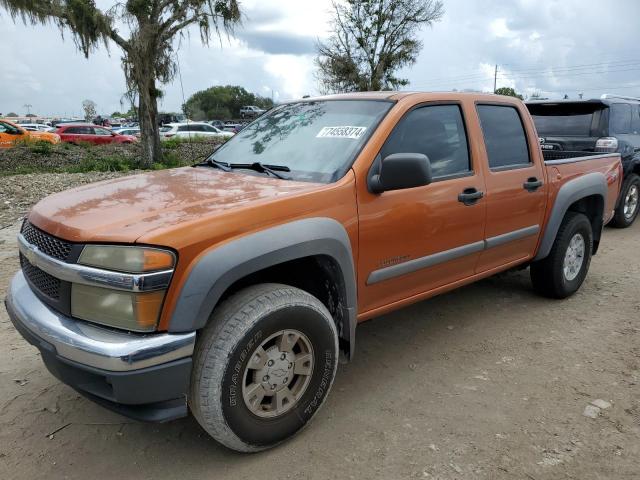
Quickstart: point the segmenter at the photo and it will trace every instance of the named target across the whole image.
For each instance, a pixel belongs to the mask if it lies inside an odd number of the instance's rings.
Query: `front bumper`
[[[11,321],[24,338],[39,349],[45,364],[52,374],[78,391],[101,404],[124,415],[142,420],[165,421],[187,415],[186,395],[188,391],[191,368],[191,358],[195,344],[195,332],[176,334],[165,333],[155,334],[133,334],[104,328],[63,316],[51,309],[37,298],[27,283],[23,274],[19,271],[11,282],[5,303]]]

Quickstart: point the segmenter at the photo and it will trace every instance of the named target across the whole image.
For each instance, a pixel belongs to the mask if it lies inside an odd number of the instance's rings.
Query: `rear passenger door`
[[[539,147],[531,139],[535,138],[531,123],[525,124],[523,120],[526,111],[509,104],[477,104],[476,107],[482,131],[488,162],[488,168],[485,176],[486,192],[486,227],[485,232],[486,250],[481,254],[476,271],[480,273],[531,257],[536,247],[545,211],[547,195],[547,186],[544,182],[544,167],[539,160],[539,156],[532,155],[533,149]]]

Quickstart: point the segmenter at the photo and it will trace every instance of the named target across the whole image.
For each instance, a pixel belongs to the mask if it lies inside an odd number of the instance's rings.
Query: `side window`
[[[0,122],[0,133],[4,133],[8,131],[7,126],[7,124],[5,124],[2,122]]]
[[[497,169],[508,167],[527,167],[531,162],[528,148],[527,139],[521,119],[516,108],[509,106],[485,105],[478,105],[477,109],[482,129],[490,168]]]
[[[111,135],[111,131],[107,129],[103,128],[98,128],[97,126],[94,130],[96,135],[106,136],[110,136]]]
[[[190,129],[190,131],[197,132],[201,132],[205,131],[203,126],[201,125],[192,125]]]
[[[640,105],[636,104],[633,105],[632,119],[632,123],[631,127],[632,129],[632,133],[636,134],[640,134]]]
[[[63,133],[70,134],[76,134],[81,133],[79,127],[68,127],[67,129],[63,131]]]
[[[184,126],[179,126],[178,129],[179,132],[185,132],[190,131],[190,129],[188,125],[182,125]]]
[[[467,173],[471,170],[465,129],[460,107],[456,105],[435,105],[416,108],[405,115],[390,135],[381,151],[382,159],[394,153],[421,153],[426,155],[430,161],[434,178]]]
[[[610,106],[610,134],[626,134],[631,133],[631,105],[621,103],[617,103]]]

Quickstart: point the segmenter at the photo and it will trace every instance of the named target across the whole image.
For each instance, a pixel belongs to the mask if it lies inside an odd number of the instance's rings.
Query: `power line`
[[[601,74],[631,71],[638,70],[635,68],[622,68],[640,66],[640,60],[624,60],[626,61],[608,62],[603,62],[562,67],[548,67],[543,70],[535,71],[532,68],[527,74],[524,69],[520,70],[502,70],[500,79],[533,78],[539,78],[547,75],[555,77],[564,76],[575,76],[593,74]],[[492,78],[488,72],[472,74],[445,76],[428,79],[420,85],[425,86],[434,86],[486,81]],[[583,70],[589,68],[597,68],[601,68],[597,71],[591,72],[580,72],[575,70]],[[612,67],[612,69],[604,70],[607,66]]]

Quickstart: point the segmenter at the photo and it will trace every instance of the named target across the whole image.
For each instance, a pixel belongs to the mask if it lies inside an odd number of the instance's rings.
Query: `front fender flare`
[[[288,261],[311,256],[322,255],[331,257],[339,266],[343,279],[346,308],[344,319],[349,325],[343,325],[343,335],[345,340],[349,341],[351,354],[355,344],[355,335],[357,303],[355,272],[350,240],[345,228],[337,220],[322,217],[298,220],[244,236],[212,249],[199,258],[191,270],[180,292],[178,301],[171,317],[168,330],[172,332],[182,332],[193,331],[204,327],[216,305],[225,291],[237,281],[251,274],[272,266]]]

